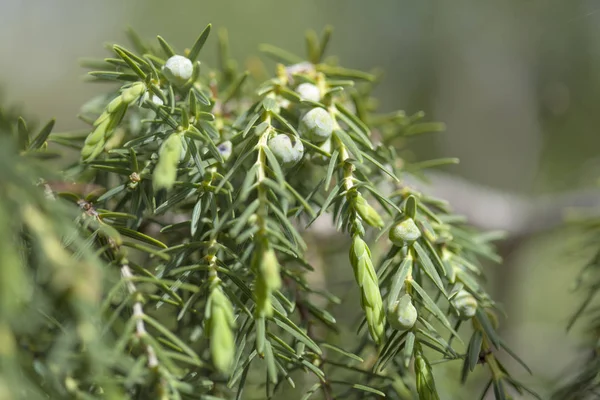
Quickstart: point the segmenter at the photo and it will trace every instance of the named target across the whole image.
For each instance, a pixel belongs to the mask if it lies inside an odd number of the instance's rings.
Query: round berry
[[[217,144],[217,148],[222,157],[224,161],[228,160],[232,153],[232,145],[231,141],[225,141],[218,145]]]
[[[321,97],[319,88],[313,84],[309,83],[303,83],[297,86],[296,91],[299,95],[302,100],[307,100],[316,102],[320,102]]]
[[[323,142],[329,138],[333,132],[334,124],[333,118],[330,115],[325,109],[318,107],[307,112],[300,120],[299,129],[299,133],[315,143],[319,143]]]
[[[271,151],[279,162],[284,167],[291,167],[297,163],[302,157],[304,153],[304,147],[300,139],[294,136],[286,134],[277,134],[268,141],[268,146]]]
[[[162,73],[171,83],[177,86],[182,86],[192,77],[193,71],[193,65],[192,61],[187,58],[183,56],[178,55],[174,55],[168,59],[162,69]]]
[[[419,229],[412,218],[406,218],[401,221],[390,229],[389,236],[390,241],[395,245],[399,247],[402,247],[407,244],[411,244],[421,236],[421,233]]]
[[[460,318],[465,320],[471,318],[475,315],[478,305],[476,298],[470,293],[462,288],[454,297],[451,302],[458,312]]]
[[[394,302],[388,309],[388,319],[391,327],[400,331],[404,331],[412,328],[416,322],[418,316],[417,311],[412,302],[409,294],[404,294],[399,300]]]

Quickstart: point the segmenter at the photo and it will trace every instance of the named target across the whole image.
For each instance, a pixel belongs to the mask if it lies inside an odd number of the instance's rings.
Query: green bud
[[[462,288],[456,295],[451,302],[458,312],[460,318],[466,320],[471,318],[475,315],[478,305],[476,298],[470,293]]]
[[[384,227],[384,223],[381,217],[373,207],[369,205],[366,199],[358,192],[354,200],[354,205],[357,212],[362,219],[369,225],[378,228]]]
[[[113,134],[115,129],[121,121],[125,114],[129,105],[145,94],[146,88],[145,84],[141,82],[135,82],[128,87],[122,90],[121,94],[112,100],[106,107],[104,111],[94,122],[94,131],[86,138],[81,153],[81,158],[86,161],[91,161],[101,153],[105,148],[107,142]]]
[[[183,56],[178,55],[174,55],[168,59],[162,69],[162,74],[166,77],[168,81],[177,86],[182,86],[192,77],[193,71],[193,63],[187,58]]]
[[[235,319],[233,311],[233,306],[220,287],[216,286],[211,292],[209,300],[210,308],[210,313],[207,322],[207,330],[209,334],[210,342],[210,350],[213,363],[219,371],[226,374],[230,372],[235,354],[235,346],[233,330],[235,326]]]
[[[106,142],[106,138],[111,136],[107,134],[109,128],[110,120],[109,118],[106,118],[96,126],[94,130],[91,134],[87,136],[81,151],[81,158],[84,160],[92,160],[100,154],[103,150]]]
[[[146,87],[143,83],[139,82],[135,82],[129,87],[123,90],[121,96],[122,101],[127,105],[131,104],[142,96],[146,92]]]
[[[257,275],[255,287],[256,306],[258,315],[264,317],[268,317],[272,316],[272,311],[271,296],[272,292],[280,288],[281,286],[280,268],[275,253],[271,248],[267,248],[260,256],[258,253],[254,256],[253,262]]]
[[[456,273],[458,268],[455,261],[453,259],[453,254],[444,246],[442,249],[442,261],[444,264],[447,276],[450,283],[454,284],[456,281]]]
[[[112,114],[105,110],[98,118],[94,121],[93,126],[96,127],[102,124],[106,125],[107,127],[110,120]]]
[[[90,135],[88,135],[85,141],[84,147],[89,146],[93,146],[101,142],[105,142],[106,131],[108,127],[109,123],[109,119],[105,119],[105,120],[95,126],[95,128]]]
[[[106,113],[109,114],[115,112],[118,108],[122,106],[123,104],[122,96],[118,96],[112,100],[107,106],[105,110]],[[103,117],[103,115],[100,116]]]
[[[298,129],[301,135],[315,143],[320,143],[328,139],[332,134],[334,127],[334,121],[330,114],[324,108],[317,107],[309,111],[301,118]]]
[[[292,135],[284,134],[277,134],[268,141],[268,147],[282,166],[287,168],[295,165],[299,161],[300,161],[304,153],[304,147],[300,139]]]
[[[417,318],[417,311],[412,302],[411,295],[405,294],[397,301],[393,302],[388,309],[388,320],[391,327],[397,330],[402,331],[408,330],[412,328],[416,322]]]
[[[280,273],[279,264],[274,251],[269,248],[263,255],[262,262],[260,266],[260,271],[261,275],[266,283],[268,287],[275,290],[281,288],[281,280]]]
[[[405,218],[397,224],[390,229],[389,236],[390,241],[395,245],[399,247],[403,247],[405,245],[409,245],[421,237],[421,233],[419,229],[412,218]]]
[[[427,361],[423,356],[422,352],[419,348],[415,355],[415,361],[414,365],[416,378],[416,387],[420,400],[439,400],[439,396],[437,392],[430,364]]]
[[[160,149],[159,154],[158,162],[153,172],[153,183],[156,190],[164,188],[168,190],[173,186],[177,176],[177,166],[180,160],[182,151],[183,150],[181,138],[179,134],[171,134],[163,143]]]
[[[378,344],[382,343],[385,337],[385,315],[383,307],[383,303],[379,289],[377,276],[372,263],[370,250],[365,242],[358,235],[354,235],[350,251],[350,259],[354,272],[355,278],[361,290],[361,306],[364,310],[370,334],[374,341]]]
[[[107,140],[112,136],[115,129],[122,119],[128,107],[128,103],[124,99],[124,93],[128,90],[124,90],[122,94],[113,99],[106,107],[104,111],[94,122],[94,130],[87,137],[81,152],[81,158],[86,161],[90,161],[97,157],[105,148]],[[143,83],[139,83],[143,89],[144,87]]]
[[[320,90],[316,85],[309,83],[303,83],[298,85],[295,90],[299,95],[302,100],[307,100],[317,102],[319,102],[321,98]]]

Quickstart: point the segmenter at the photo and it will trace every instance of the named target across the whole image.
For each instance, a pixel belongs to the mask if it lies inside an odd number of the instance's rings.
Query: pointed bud
[[[109,114],[115,112],[118,108],[122,106],[123,104],[122,96],[118,96],[112,100],[107,106],[105,110],[106,113]]]
[[[141,82],[135,82],[129,87],[123,90],[121,94],[121,98],[124,104],[128,105],[134,102],[138,99],[144,94],[146,90],[146,85]]]
[[[275,253],[270,247],[263,255],[262,262],[260,267],[260,271],[268,287],[274,290],[280,289],[281,285],[281,281],[279,264],[276,257]]]
[[[418,350],[415,355],[415,362],[416,388],[419,395],[419,399],[426,400],[439,400],[439,396],[435,387],[435,383],[430,365],[424,357],[421,350]]]
[[[385,337],[385,315],[376,273],[372,263],[370,250],[365,242],[358,235],[354,235],[350,251],[350,260],[354,271],[355,277],[361,291],[361,305],[364,310],[370,334],[374,341],[378,344],[382,343]]]
[[[123,90],[120,95],[113,99],[106,107],[103,113],[94,122],[94,130],[86,139],[83,147],[81,151],[81,158],[85,161],[91,161],[101,153],[105,148],[106,143],[113,134],[115,129],[121,121],[127,111],[128,105],[132,103],[143,95],[146,89],[145,84],[141,82],[135,82],[129,87]]]
[[[210,308],[210,314],[207,323],[207,330],[209,334],[210,342],[210,350],[213,363],[217,369],[222,373],[228,374],[230,372],[235,353],[235,346],[233,330],[235,323],[233,310],[233,306],[220,287],[218,286],[211,291],[209,300]]]
[[[158,162],[153,172],[153,182],[155,189],[171,189],[177,177],[177,166],[181,158],[182,148],[181,138],[179,134],[171,134],[163,143],[160,149]]]
[[[378,228],[384,227],[384,223],[381,217],[373,207],[369,205],[366,199],[358,192],[354,200],[354,205],[357,212],[362,219],[369,225]]]
[[[256,302],[256,308],[259,316],[268,317],[272,316],[272,309],[271,296],[273,292],[281,287],[281,281],[279,264],[276,257],[275,253],[271,248],[267,248],[262,254],[256,254],[253,260],[253,266],[257,275],[254,291]]]

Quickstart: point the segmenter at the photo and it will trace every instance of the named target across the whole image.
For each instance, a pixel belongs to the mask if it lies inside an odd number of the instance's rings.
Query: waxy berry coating
[[[334,121],[330,114],[324,108],[317,107],[306,113],[300,120],[299,129],[300,134],[315,143],[321,143],[327,140],[332,134],[334,126]]]
[[[268,147],[283,167],[290,167],[296,164],[302,157],[304,153],[304,147],[299,138],[285,134],[279,134],[268,140]]]
[[[192,76],[193,72],[193,63],[188,58],[178,55],[174,55],[168,59],[162,69],[162,73],[171,83],[175,85],[180,86],[184,85]]]

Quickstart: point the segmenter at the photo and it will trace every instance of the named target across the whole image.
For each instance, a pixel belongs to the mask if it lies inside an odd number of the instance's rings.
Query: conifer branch
[[[60,398],[67,394],[89,399],[110,398],[164,399],[241,397],[254,390],[264,390],[266,399],[281,395],[286,385],[297,387],[305,372],[319,381],[304,391],[304,400],[318,392],[327,399],[365,396],[440,399],[433,372],[437,361],[461,360],[463,382],[479,364],[486,364],[496,398],[505,399],[510,391],[527,391],[495,357],[501,348],[520,361],[498,336],[497,306],[482,284],[482,259],[499,262],[492,239],[455,215],[447,203],[428,195],[414,181],[422,169],[439,165],[440,161],[410,164],[400,157],[397,143],[414,134],[441,130],[442,124],[421,121],[425,114],[377,113],[371,94],[376,75],[346,68],[323,58],[332,32],[306,34],[307,56],[299,56],[266,44],[260,48],[279,63],[270,79],[239,70],[229,56],[226,34],[219,34],[219,69],[209,69],[200,61],[211,30],[210,24],[181,55],[160,35],[152,46],[129,31],[134,51],[119,45],[110,46],[111,57],[92,65],[91,79],[119,83],[121,87],[86,104],[81,118],[90,123],[88,135],[51,134],[53,120],[32,137],[22,117],[5,123],[19,153],[31,157],[49,157],[46,141],[80,150],[80,159],[61,174],[78,185],[55,179],[22,194],[31,213],[11,197],[18,186],[11,182],[8,202],[0,197],[0,222],[10,238],[0,243],[5,254],[12,254],[4,243],[22,243],[23,261],[9,261],[17,271],[36,271],[35,280],[52,275],[52,284],[35,281],[54,309],[35,299],[31,307],[51,311],[46,321],[35,320],[54,340],[65,329],[70,346],[32,339],[15,324],[2,324],[3,334],[21,343],[30,340],[67,355],[84,373],[42,360],[35,366],[6,363],[0,350],[0,373],[8,365],[26,377],[30,370],[42,371],[44,385],[18,380],[17,393],[28,384],[39,398]],[[350,241],[349,261],[361,299],[348,299],[346,309],[356,309],[362,322],[354,328],[337,323],[331,305],[342,302],[326,288],[316,288],[307,273],[315,268],[306,255],[319,241],[307,245],[302,234],[325,213],[331,217],[335,231],[343,232]],[[61,266],[74,266],[78,256],[99,265],[95,286]],[[43,207],[60,207],[64,199],[74,202],[85,214],[53,221]],[[356,331],[357,345],[339,347],[338,332]],[[15,177],[1,154],[0,165],[14,181],[39,179],[43,173]],[[475,327],[468,342],[458,330],[467,321]],[[91,301],[87,305],[69,303],[65,311],[62,298]],[[377,259],[370,253],[376,241],[383,254]],[[10,302],[0,295],[0,317]],[[18,224],[7,220],[11,212],[19,216]],[[19,348],[25,360],[32,354]],[[101,325],[100,334],[89,326]]]

